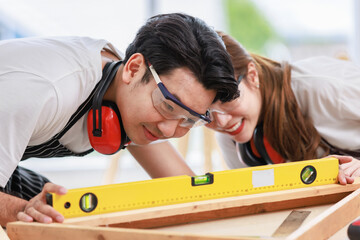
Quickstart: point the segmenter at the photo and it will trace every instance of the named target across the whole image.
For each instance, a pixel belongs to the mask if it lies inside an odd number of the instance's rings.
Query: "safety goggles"
[[[209,109],[209,117],[211,121],[215,121],[215,114],[223,115],[227,115],[228,114],[227,112],[216,109]]]
[[[156,82],[158,87],[152,93],[152,98],[153,104],[155,108],[164,118],[169,119],[175,120],[179,119],[180,121],[179,126],[181,127],[190,128],[200,126],[207,124],[211,122],[208,111],[204,114],[200,114],[186,106],[170,93],[161,81],[157,73],[152,65],[150,65],[149,68]]]

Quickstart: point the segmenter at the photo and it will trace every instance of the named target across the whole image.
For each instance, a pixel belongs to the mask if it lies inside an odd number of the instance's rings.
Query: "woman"
[[[249,53],[235,40],[226,34],[220,33],[231,56],[236,76],[239,80],[240,97],[232,102],[212,104],[212,114],[213,122],[208,127],[218,131],[217,138],[225,159],[230,168],[237,168],[258,165],[319,158],[334,154],[339,158],[342,168],[347,176],[360,176],[360,162],[355,158],[360,156],[360,67],[350,62],[323,57],[312,58],[290,64],[286,63],[280,63],[258,55]]]

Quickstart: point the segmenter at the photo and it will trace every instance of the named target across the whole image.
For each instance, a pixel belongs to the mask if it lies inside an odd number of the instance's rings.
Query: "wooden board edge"
[[[358,189],[340,201],[335,204],[311,221],[294,232],[285,239],[292,240],[313,239],[315,235],[317,239],[327,239],[335,233],[344,227],[360,215],[360,189]]]
[[[141,240],[145,239],[150,240],[236,240],[248,240],[261,239],[263,238],[251,237],[246,237],[208,236],[196,234],[185,234],[173,232],[169,232],[150,230],[116,228],[102,227],[80,226],[54,223],[50,224],[17,222],[8,223],[8,234],[11,240],[38,240],[59,239],[63,240],[84,239],[90,240],[109,239],[124,239]]]

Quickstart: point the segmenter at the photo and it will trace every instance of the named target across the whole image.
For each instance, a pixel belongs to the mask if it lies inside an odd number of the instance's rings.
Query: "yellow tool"
[[[126,210],[143,208],[212,199],[282,190],[336,183],[339,168],[338,159],[334,158],[321,159],[279,164],[245,168],[215,172],[200,176],[191,177],[185,176],[168,177],[142,181],[107,185],[86,188],[72,189],[65,195],[47,194],[47,202],[67,218],[106,213]]]

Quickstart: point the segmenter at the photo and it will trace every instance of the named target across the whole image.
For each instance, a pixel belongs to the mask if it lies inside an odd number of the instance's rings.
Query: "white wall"
[[[142,26],[148,17],[152,15],[151,4],[155,6],[154,13],[184,12],[201,18],[207,22],[208,24],[217,28],[224,28],[224,24],[221,0],[197,0],[195,1],[187,0],[178,1],[154,0],[51,0],[0,0],[0,11],[6,18],[0,16],[0,20],[5,21],[11,17],[11,22],[16,22],[22,25],[22,28],[32,35],[84,35],[99,38],[104,38],[110,41],[121,50],[125,50],[127,46],[132,40],[140,26]],[[206,5],[206,11],[203,10]]]

